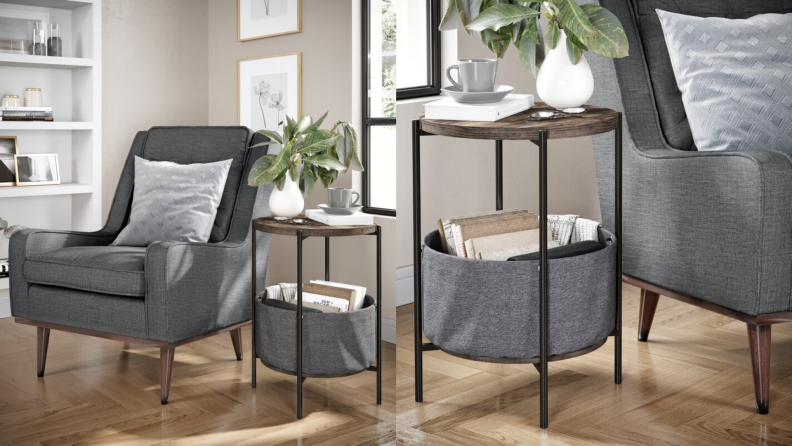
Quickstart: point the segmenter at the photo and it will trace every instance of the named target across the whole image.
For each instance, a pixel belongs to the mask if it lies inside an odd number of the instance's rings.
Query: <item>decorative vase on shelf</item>
[[[593,93],[594,85],[593,75],[584,55],[577,64],[573,65],[567,53],[567,35],[561,29],[557,45],[554,49],[549,49],[537,75],[537,93],[543,102],[557,109],[563,109],[582,106],[590,99]]]
[[[275,217],[288,218],[292,218],[297,216],[303,211],[304,205],[304,198],[299,186],[291,177],[287,171],[283,190],[279,190],[276,186],[272,192],[269,201],[269,206],[271,211]]]

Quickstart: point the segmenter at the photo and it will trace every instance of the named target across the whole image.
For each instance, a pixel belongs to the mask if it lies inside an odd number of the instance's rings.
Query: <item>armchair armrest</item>
[[[241,242],[201,243],[169,242],[157,242],[148,247],[146,257],[146,307],[148,322],[148,335],[150,339],[173,342],[229,326],[250,319],[252,315],[251,303],[252,291],[250,234]],[[268,249],[257,251],[259,265],[266,267]],[[262,241],[263,234],[259,234],[259,241],[268,245],[269,237]]]
[[[78,246],[103,246],[108,245],[115,239],[115,233],[105,231],[93,232],[81,232],[37,229],[24,229],[14,233],[10,240],[9,246],[10,290],[12,313],[15,317],[28,317],[28,285],[24,278],[23,271],[26,258],[32,255],[64,248]]]

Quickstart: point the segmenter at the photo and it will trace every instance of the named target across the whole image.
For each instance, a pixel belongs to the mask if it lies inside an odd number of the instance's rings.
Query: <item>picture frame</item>
[[[238,119],[239,125],[249,127],[255,131],[265,129],[279,132],[286,115],[296,119],[301,116],[302,63],[301,58],[301,51],[258,58],[243,59],[238,61]]]
[[[247,41],[302,32],[302,0],[237,0],[238,6],[238,41],[242,42]]]
[[[0,186],[16,186],[15,156],[18,154],[17,140],[16,136],[0,136]]]
[[[60,177],[58,159],[58,154],[27,154],[21,155],[17,154],[15,157],[15,169],[17,186],[24,186],[47,185],[60,184]]]
[[[37,22],[41,22],[47,25],[50,21],[49,14],[42,12],[11,9],[0,9],[0,53],[5,53],[26,55],[30,55],[31,34],[33,27]]]

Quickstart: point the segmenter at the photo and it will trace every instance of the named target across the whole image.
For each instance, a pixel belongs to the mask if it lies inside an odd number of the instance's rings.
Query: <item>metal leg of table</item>
[[[382,364],[382,351],[381,347],[382,341],[382,329],[381,306],[382,286],[381,288],[382,278],[381,272],[382,266],[382,257],[381,228],[378,224],[376,233],[377,253],[376,266],[377,284],[377,288],[376,329],[377,333],[376,340],[376,362],[377,366],[376,389],[376,404],[381,404],[381,382],[383,365]]]
[[[297,234],[297,311],[296,344],[297,400],[297,418],[301,420],[303,416],[302,409],[302,405],[303,383],[304,379],[303,375],[302,346],[302,321],[303,311],[302,288],[303,258],[302,260],[303,250],[303,233],[301,229]]]
[[[503,140],[496,140],[496,210],[503,210]]]
[[[548,315],[549,311],[548,296],[548,271],[547,250],[548,230],[547,221],[548,217],[547,200],[547,147],[548,135],[546,129],[539,132],[539,144],[540,211],[540,345],[540,427],[544,429],[548,427]]]
[[[330,253],[329,255],[330,247],[330,237],[325,237],[325,281],[329,281],[330,279]]]
[[[251,221],[252,252],[251,257],[252,285],[252,295],[251,299],[252,307],[251,346],[251,386],[255,389],[257,384],[256,363],[257,363],[256,340],[256,300],[257,288],[256,261],[257,247],[256,240],[257,232],[253,226],[253,222]]]
[[[622,275],[622,112],[618,113],[618,123],[615,133],[615,233],[617,240],[616,290],[616,319],[615,324],[616,336],[614,337],[615,353],[615,384],[621,384],[622,380],[622,285],[621,281]]]
[[[414,331],[415,367],[415,402],[423,402],[422,348],[422,288],[421,265],[421,209],[420,186],[420,120],[414,120],[412,127],[412,140],[413,150],[412,154],[413,198],[413,227],[414,249]]]

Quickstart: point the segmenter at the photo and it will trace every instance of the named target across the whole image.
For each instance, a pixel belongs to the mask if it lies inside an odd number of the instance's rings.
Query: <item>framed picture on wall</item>
[[[16,177],[14,163],[14,158],[17,153],[17,140],[15,136],[0,136],[0,186],[14,186],[16,183]]]
[[[35,185],[43,185],[60,184],[60,179],[57,154],[27,154],[23,155],[15,155],[15,167],[17,183],[18,186]]]
[[[259,58],[240,60],[238,70],[238,113],[239,125],[246,126],[254,130],[266,129],[280,132],[281,125],[287,115],[295,119],[299,118],[301,114],[301,52]]]
[[[245,41],[293,33],[301,33],[302,11],[302,0],[238,0],[238,41]]]

